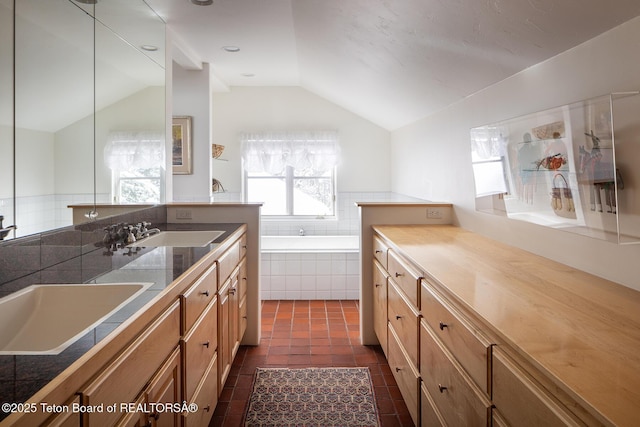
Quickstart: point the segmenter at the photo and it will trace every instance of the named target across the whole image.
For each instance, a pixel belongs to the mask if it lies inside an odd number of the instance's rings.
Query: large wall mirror
[[[163,202],[162,186],[163,176],[151,184],[153,198],[139,189],[149,187],[148,164],[133,171],[128,158],[152,154],[152,150],[135,152],[136,144],[164,144],[165,122],[165,24],[142,0],[21,0],[15,3],[15,46],[5,44],[5,27],[2,23],[1,67],[11,69],[12,54],[15,61],[15,87],[0,79],[2,134],[2,153],[10,153],[14,146],[7,143],[15,131],[15,173],[2,172],[0,179],[0,214],[5,216],[5,226],[16,223],[15,238],[72,224],[72,213],[69,205],[87,204],[87,211],[93,211],[96,204],[128,202],[149,203]],[[121,176],[123,182],[136,183],[129,199],[121,201],[118,190]],[[15,129],[11,125],[11,106],[3,105],[12,89],[15,96]],[[154,157],[156,175],[163,175],[164,160]],[[3,12],[5,8],[11,12],[11,1],[2,0],[2,20],[12,16]]]

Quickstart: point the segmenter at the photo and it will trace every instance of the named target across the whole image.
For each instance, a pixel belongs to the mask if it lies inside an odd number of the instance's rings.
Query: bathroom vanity
[[[640,292],[622,286],[553,261],[495,241],[451,225],[373,225],[374,238],[369,257],[374,262],[372,287],[374,302],[374,327],[415,425],[518,426],[547,426],[578,425],[634,426],[640,417]]]
[[[0,355],[3,402],[16,403],[13,413],[3,420],[0,425],[22,426],[51,425],[61,426],[150,425],[200,426],[208,424],[247,326],[247,224],[160,224],[161,229],[188,230],[204,233],[210,230],[221,230],[225,233],[209,244],[196,247],[144,247],[144,240],[138,242],[139,248],[129,247],[91,251],[74,266],[91,268],[92,260],[108,259],[113,266],[111,270],[97,277],[96,282],[154,282],[148,289],[101,324],[57,355]],[[32,397],[23,404],[17,393]]]

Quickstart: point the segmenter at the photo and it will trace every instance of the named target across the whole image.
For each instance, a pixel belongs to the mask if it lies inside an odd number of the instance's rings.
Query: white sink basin
[[[163,246],[182,247],[202,247],[206,246],[221,235],[224,234],[224,231],[165,231],[146,237],[126,247],[159,247]]]
[[[0,299],[0,354],[13,355],[58,354],[149,287],[152,283],[114,283],[112,284],[57,284],[33,285]]]

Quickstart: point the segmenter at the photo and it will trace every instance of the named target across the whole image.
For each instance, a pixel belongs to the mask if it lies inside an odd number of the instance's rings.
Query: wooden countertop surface
[[[637,425],[640,421],[640,292],[548,259],[450,225],[384,226],[373,226],[376,231],[393,244],[400,253],[422,268],[428,279],[441,287],[451,300],[472,313],[498,339],[509,345],[599,418],[617,425]]]

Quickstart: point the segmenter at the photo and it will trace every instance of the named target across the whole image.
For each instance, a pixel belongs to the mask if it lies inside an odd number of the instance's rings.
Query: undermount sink
[[[108,284],[55,284],[33,285],[0,299],[0,355],[57,355],[85,334],[147,289],[152,283],[110,283]]]
[[[209,244],[224,233],[224,231],[164,231],[148,236],[126,247],[160,247],[164,246],[179,247],[203,247]]]

